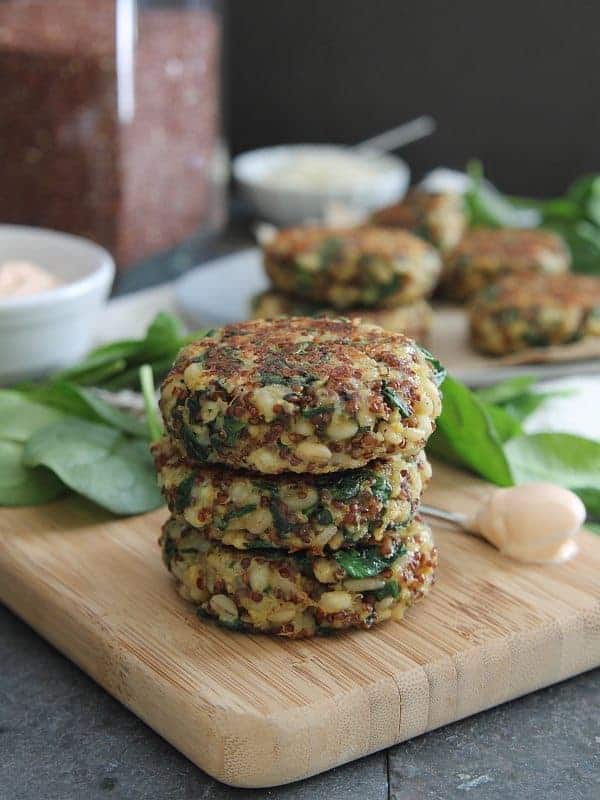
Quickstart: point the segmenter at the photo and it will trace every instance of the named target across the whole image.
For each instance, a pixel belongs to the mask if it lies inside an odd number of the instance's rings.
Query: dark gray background
[[[600,169],[600,4],[591,0],[528,0],[493,3],[480,0],[245,0],[229,0],[228,116],[233,152],[263,145],[297,141],[354,142],[423,113],[434,114],[439,126],[435,137],[404,150],[416,177],[429,168],[441,164],[462,168],[470,156],[481,156],[491,178],[509,192],[544,195],[561,192],[577,173]]]

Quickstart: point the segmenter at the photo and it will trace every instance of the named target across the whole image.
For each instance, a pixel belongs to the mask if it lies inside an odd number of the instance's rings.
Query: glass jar
[[[226,211],[227,157],[222,133],[221,100],[222,7],[217,0],[0,0],[0,221],[40,226],[85,235],[110,249],[120,266],[130,265],[151,254],[172,247],[199,233],[215,232],[224,224]]]

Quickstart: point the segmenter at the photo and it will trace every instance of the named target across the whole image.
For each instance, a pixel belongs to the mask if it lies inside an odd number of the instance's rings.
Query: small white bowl
[[[55,288],[28,296],[0,299],[0,384],[6,385],[22,380],[40,376],[73,363],[89,349],[91,335],[96,317],[107,298],[115,275],[114,261],[108,252],[92,242],[72,235],[27,226],[0,225],[0,263],[15,260],[30,261],[54,275],[61,283]]]
[[[284,226],[324,220],[332,205],[338,205],[363,214],[401,199],[409,185],[410,171],[406,162],[395,156],[332,145],[301,144],[277,146],[250,151],[237,156],[233,161],[233,174],[253,212],[258,219]],[[284,166],[295,159],[337,157],[341,154],[350,155],[373,170],[373,176],[367,181],[348,181],[348,186],[332,185],[328,187],[325,181],[315,189],[291,185],[286,186],[281,173]],[[272,175],[280,170],[277,185],[272,185]]]

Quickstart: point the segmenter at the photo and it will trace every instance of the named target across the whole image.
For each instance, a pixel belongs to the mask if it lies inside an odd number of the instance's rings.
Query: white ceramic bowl
[[[409,184],[410,172],[406,162],[395,156],[346,148],[341,146],[301,144],[277,146],[250,151],[237,156],[233,161],[233,174],[256,217],[283,226],[303,223],[308,220],[323,220],[331,204],[339,204],[357,212],[367,213],[375,209],[394,202],[403,196]],[[285,186],[280,174],[277,186],[273,186],[270,179],[274,172],[282,169],[283,165],[298,157],[302,158],[316,154],[318,158],[341,153],[352,155],[367,163],[374,172],[373,176],[368,182],[358,181],[343,188],[333,185],[328,188],[325,182],[315,189],[301,188],[297,185]]]
[[[40,376],[73,363],[89,349],[91,332],[97,315],[108,297],[115,272],[114,261],[107,251],[95,244],[82,238],[58,232],[23,226],[0,225],[0,263],[11,260],[22,260],[34,263],[56,276],[61,283],[56,288],[30,296],[0,299],[0,383],[6,385],[25,379]]]

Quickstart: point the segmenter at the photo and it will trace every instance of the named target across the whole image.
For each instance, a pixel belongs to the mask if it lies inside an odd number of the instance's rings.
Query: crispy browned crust
[[[528,272],[558,274],[566,272],[570,265],[570,254],[561,238],[555,234],[546,230],[499,229],[475,229],[467,232],[459,244],[446,256],[441,290],[449,298],[460,301],[471,298],[480,290],[504,275],[517,273],[522,275]]]
[[[405,229],[429,241],[437,247],[444,250],[454,247],[460,240],[466,228],[466,217],[461,196],[454,193],[432,193],[412,188],[401,202],[380,209],[371,216],[371,223],[378,226]]]
[[[399,620],[411,605],[428,593],[434,581],[438,558],[429,527],[417,518],[403,533],[402,537],[387,544],[387,551],[377,548],[377,552],[388,560],[378,574],[362,581],[351,578],[337,558],[317,558],[297,554],[287,555],[281,551],[241,551],[212,542],[199,531],[171,518],[164,526],[160,542],[165,563],[176,579],[180,595],[196,606],[199,615],[213,618],[226,627],[244,632],[263,632],[294,639],[354,627],[367,628],[389,619]]]
[[[182,444],[189,457],[201,463],[215,463],[274,474],[287,471],[321,473],[362,466],[374,458],[398,454],[410,457],[423,449],[441,409],[441,399],[427,355],[409,338],[354,320],[296,318],[259,320],[227,326],[183,349],[163,384],[160,403],[167,431]]]
[[[353,228],[298,227],[281,230],[264,248],[264,262],[266,270],[276,289],[340,310],[364,307],[390,308],[426,297],[433,291],[441,271],[441,261],[437,252],[431,245],[406,231],[364,226]]]
[[[586,336],[600,336],[600,280],[596,277],[569,274],[547,275],[530,273],[530,274],[506,276],[483,290],[477,295],[470,308],[470,319],[472,343],[478,350],[493,355],[504,355],[533,347],[544,347],[574,342]]]

